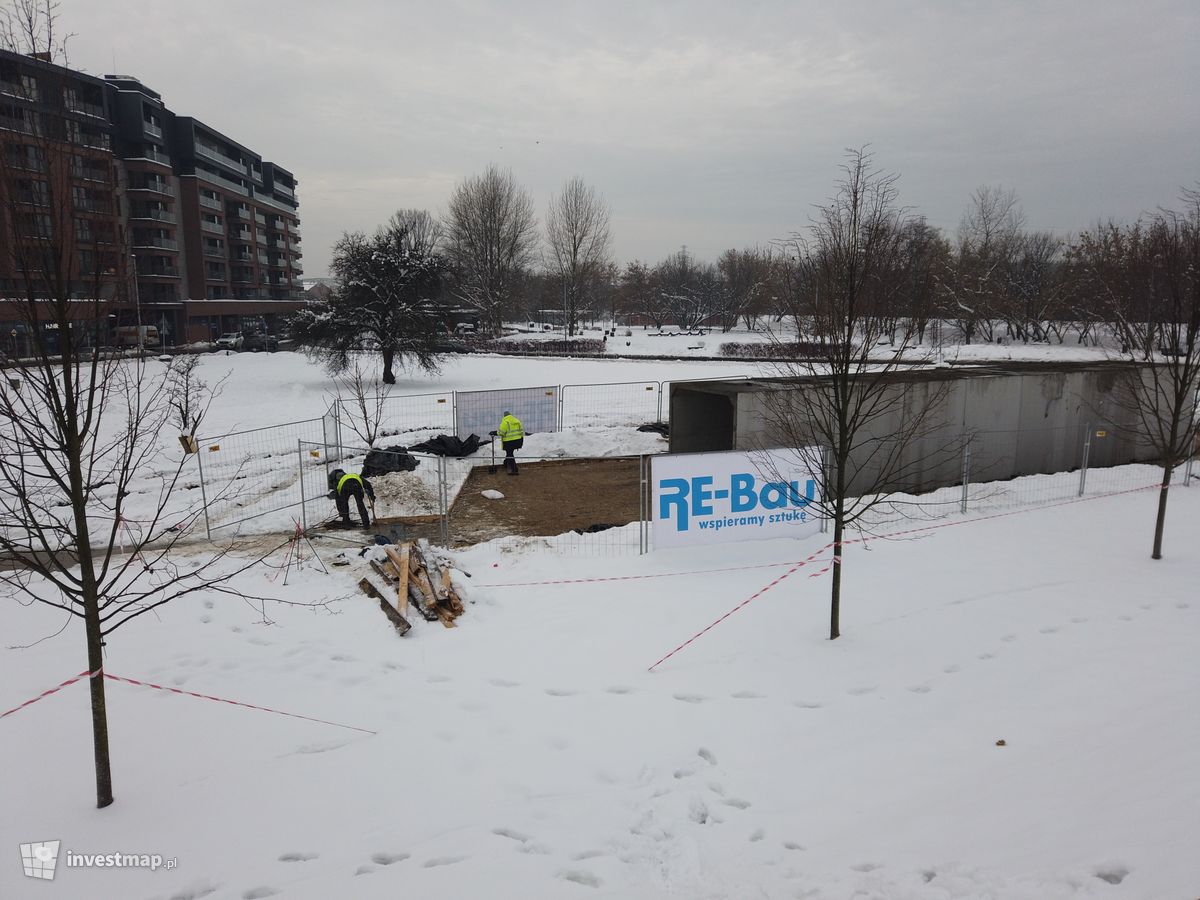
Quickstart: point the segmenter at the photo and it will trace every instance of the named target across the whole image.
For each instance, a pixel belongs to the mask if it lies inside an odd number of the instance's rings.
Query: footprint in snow
[[[447,856],[445,857],[438,857],[427,860],[423,865],[426,868],[432,868],[456,864],[467,859],[467,856]]]
[[[824,704],[819,702],[801,701],[796,701],[791,705],[801,709],[816,709],[823,708]]]
[[[411,854],[407,853],[396,853],[381,852],[371,855],[371,861],[379,865],[389,866],[410,858]]]
[[[427,683],[436,684],[445,683],[451,681],[451,677],[438,674],[429,675],[425,680]]]
[[[919,694],[924,694],[928,693],[933,689],[928,685],[914,685],[907,688],[908,691]]]
[[[590,859],[603,857],[607,855],[605,851],[601,850],[584,850],[571,855],[570,859],[573,861],[584,861]]]
[[[942,671],[947,674],[953,674],[961,671],[961,666],[956,664],[952,664],[944,667]]]
[[[498,827],[491,830],[493,834],[499,836],[522,843],[527,842],[531,840],[531,836],[516,830],[503,827]]]
[[[728,797],[724,799],[725,805],[741,810],[745,810],[751,807],[751,802],[737,797]]]
[[[706,696],[695,694],[673,694],[673,698],[682,702],[693,704],[698,704],[706,702],[710,699]]]
[[[1012,642],[1018,639],[1018,635],[1010,633],[1002,636],[1001,640],[1005,642]]]
[[[878,687],[874,685],[869,686],[863,686],[852,688],[847,691],[848,694],[859,696],[868,694],[874,692]]]
[[[1121,615],[1117,617],[1121,621],[1129,622],[1132,621],[1132,617],[1128,615]]]
[[[544,691],[547,695],[555,697],[568,697],[577,695],[578,692],[574,690],[558,688],[549,688]]]
[[[1039,629],[1039,633],[1044,634],[1051,634],[1057,632],[1060,628],[1057,626],[1047,626]]]
[[[1113,885],[1118,885],[1130,874],[1129,870],[1123,866],[1113,866],[1107,868],[1098,870],[1094,873],[1097,878]]]
[[[732,698],[737,699],[763,699],[764,695],[751,691],[739,691],[731,695]]]
[[[706,748],[702,747],[697,750],[697,755],[711,765],[717,765],[717,760],[714,754]]]
[[[565,870],[558,873],[558,878],[578,884],[594,888],[599,888],[602,884],[601,879],[589,872],[582,870]]]
[[[1089,618],[1083,617],[1074,617],[1070,619],[1071,623],[1076,624],[1082,624],[1087,622]]]
[[[514,681],[499,678],[495,678],[488,681],[489,684],[496,687],[509,688],[519,686],[519,683]]]
[[[760,828],[753,831],[749,837],[749,842],[757,842],[762,841],[765,837],[765,830]]]
[[[260,900],[278,894],[278,890],[272,887],[266,886],[261,886],[242,893],[243,900]]]
[[[852,870],[863,873],[869,873],[882,867],[878,864],[872,863],[862,863],[851,866]]]
[[[202,624],[208,624],[212,622],[212,617],[208,615],[202,615],[199,620]]]
[[[319,854],[315,853],[297,852],[289,852],[283,854],[278,857],[278,861],[289,862],[306,862],[318,858]]]
[[[781,845],[786,849],[792,851],[801,851],[806,850],[804,846],[798,843],[790,841],[786,841]]]
[[[626,695],[632,693],[633,689],[630,687],[617,685],[619,686],[611,686],[605,689],[606,693],[617,695]]]

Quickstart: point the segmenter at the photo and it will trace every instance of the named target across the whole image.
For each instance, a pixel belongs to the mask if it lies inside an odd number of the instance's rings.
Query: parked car
[[[242,349],[256,352],[260,350],[271,352],[278,351],[279,340],[277,336],[264,332],[254,332],[244,335]]]
[[[216,346],[218,350],[238,350],[242,349],[244,342],[244,338],[242,332],[231,332],[223,334],[217,339]]]
[[[455,333],[460,335],[471,336],[476,333],[476,327],[474,323],[462,322],[464,323],[458,323],[455,327]]]
[[[156,326],[148,325],[141,326],[121,326],[116,329],[115,341],[118,347],[158,347],[160,343],[159,333]]]

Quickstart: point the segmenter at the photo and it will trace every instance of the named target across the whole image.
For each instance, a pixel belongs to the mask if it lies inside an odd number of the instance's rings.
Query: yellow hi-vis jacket
[[[504,443],[524,438],[524,433],[522,423],[514,416],[510,414],[503,417],[497,432],[501,439]]]
[[[337,494],[341,494],[344,486],[349,482],[354,481],[358,482],[361,489],[362,483],[362,479],[360,475],[352,473],[347,473],[338,481],[337,488]]]

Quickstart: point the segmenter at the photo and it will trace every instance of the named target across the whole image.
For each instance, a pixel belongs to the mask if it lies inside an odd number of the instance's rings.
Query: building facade
[[[292,173],[195,118],[178,115],[166,107],[160,95],[131,76],[94,77],[37,59],[0,51],[0,139],[4,180],[13,193],[0,216],[0,247],[35,239],[50,226],[74,229],[70,244],[78,258],[79,276],[71,291],[84,295],[105,279],[128,280],[139,323],[156,326],[166,344],[208,340],[225,331],[241,330],[248,320],[277,332],[285,317],[303,305],[301,250],[296,179]],[[22,296],[27,288],[9,254],[0,253],[0,297]],[[40,212],[51,203],[71,205],[70,216]]]

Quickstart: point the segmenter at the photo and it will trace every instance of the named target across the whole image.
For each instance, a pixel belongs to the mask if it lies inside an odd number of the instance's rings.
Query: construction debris
[[[370,596],[378,597],[385,612],[403,635],[410,629],[407,617],[410,604],[427,621],[439,621],[447,628],[455,627],[455,621],[464,611],[461,587],[454,582],[449,559],[435,556],[427,541],[383,546],[387,560],[371,560],[371,568],[391,588],[387,592],[381,591],[370,577],[364,577],[359,584],[360,588]],[[397,620],[407,626],[402,629]]]

